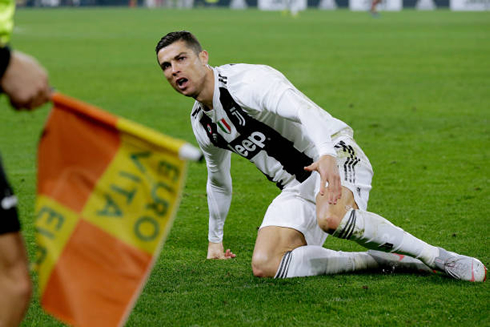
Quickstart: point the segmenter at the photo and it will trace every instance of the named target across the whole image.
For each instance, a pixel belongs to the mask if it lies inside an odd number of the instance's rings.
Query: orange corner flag
[[[41,137],[38,152],[38,177],[36,211],[37,265],[41,303],[44,309],[66,323],[77,326],[120,326],[124,324],[142,289],[171,227],[178,207],[186,173],[186,160],[198,160],[201,156],[200,151],[189,144],[169,137],[56,92],[52,98],[54,106]]]

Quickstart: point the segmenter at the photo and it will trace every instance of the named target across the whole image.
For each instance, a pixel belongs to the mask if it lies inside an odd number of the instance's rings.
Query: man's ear
[[[199,53],[199,57],[201,61],[204,65],[207,65],[208,64],[209,56],[208,52],[205,50],[204,50]]]

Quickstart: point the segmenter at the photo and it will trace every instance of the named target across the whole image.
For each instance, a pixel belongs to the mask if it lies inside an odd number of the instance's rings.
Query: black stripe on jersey
[[[277,183],[276,181],[276,186],[281,190],[283,190],[284,186],[285,185],[281,182],[283,181],[278,181]],[[267,178],[269,181],[274,182],[272,178],[273,177],[271,177],[266,174],[264,174]]]
[[[200,122],[206,131],[209,138],[212,143],[217,147],[229,150],[228,146],[228,142],[217,132],[217,125],[214,123],[212,121],[207,115],[203,113]]]
[[[218,74],[218,78],[220,82],[226,85],[227,83],[227,77],[225,76],[220,75],[222,74]]]
[[[355,152],[352,146],[350,145],[346,145],[344,141],[341,141],[335,145],[334,148],[339,150],[341,147],[343,152],[348,153],[349,156],[347,157],[343,167],[344,171],[344,180],[351,183],[355,183],[356,178],[355,173],[355,166],[360,162],[360,158],[356,157]]]
[[[267,155],[274,158],[283,165],[284,170],[295,177],[300,182],[305,181],[311,174],[311,172],[305,171],[304,167],[312,164],[313,160],[305,154],[296,149],[293,142],[287,139],[271,127],[251,117],[235,102],[226,88],[220,88],[220,101],[229,118],[241,136],[229,144],[233,151],[245,157],[250,160],[261,150],[266,151]]]
[[[202,109],[200,105],[199,107],[198,107],[193,111],[191,115],[195,118],[197,115],[201,110]]]

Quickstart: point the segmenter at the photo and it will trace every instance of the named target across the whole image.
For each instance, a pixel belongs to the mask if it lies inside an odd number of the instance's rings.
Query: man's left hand
[[[309,166],[305,167],[304,169],[311,172],[316,171],[320,174],[321,181],[320,188],[320,195],[325,197],[325,189],[327,190],[327,194],[329,204],[335,205],[340,198],[342,193],[340,177],[337,165],[336,158],[328,155],[322,156],[315,162]],[[326,188],[325,186],[328,181],[328,185]]]
[[[229,249],[228,248],[225,252],[222,242],[218,243],[209,242],[208,246],[208,250],[207,259],[218,259],[222,260],[231,259],[235,258],[237,256]]]

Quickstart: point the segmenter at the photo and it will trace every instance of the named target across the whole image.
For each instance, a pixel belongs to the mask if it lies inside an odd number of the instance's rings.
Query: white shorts
[[[303,234],[308,245],[318,245],[322,246],[328,235],[318,226],[316,216],[316,194],[319,192],[320,182],[319,174],[315,172],[307,180],[300,184],[290,187],[286,187],[273,201],[268,208],[260,227],[274,226],[291,228],[297,230]],[[342,185],[352,191],[356,203],[360,209],[366,210],[370,192],[373,173],[372,167],[367,157],[362,150],[356,143],[353,138],[347,135],[343,135],[333,140],[337,154],[337,163],[339,170]]]

